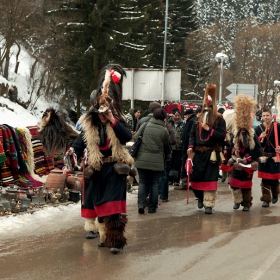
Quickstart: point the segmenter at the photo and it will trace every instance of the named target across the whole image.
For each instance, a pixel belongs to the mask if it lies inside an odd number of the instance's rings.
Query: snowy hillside
[[[14,127],[23,127],[37,124],[41,120],[42,114],[48,107],[52,107],[58,110],[58,105],[56,102],[52,102],[48,101],[42,96],[37,99],[36,95],[31,97],[31,102],[28,108],[26,109],[16,103],[10,101],[7,94],[2,95],[4,96],[0,96],[0,124],[7,124]],[[18,74],[14,73],[15,65],[16,63],[15,56],[11,57],[10,67],[9,80],[7,80],[2,76],[0,74],[0,84],[3,84],[8,87],[16,86],[18,93],[18,99],[22,102],[27,102],[30,98],[30,92],[29,75],[32,64],[33,57],[32,59],[26,51],[22,48],[19,58],[20,64],[19,62]],[[36,75],[40,75],[39,71]],[[32,110],[29,108],[33,108]]]

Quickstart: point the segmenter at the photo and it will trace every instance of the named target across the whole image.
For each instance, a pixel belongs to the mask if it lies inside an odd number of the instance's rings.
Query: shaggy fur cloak
[[[65,121],[62,116],[61,116],[52,108],[48,108],[43,114],[41,123],[40,127],[38,131],[38,136],[42,143],[45,151],[47,155],[53,155],[57,151],[61,150],[66,151],[67,148],[71,146],[71,145],[75,140],[79,134],[69,125]]]
[[[253,128],[254,114],[253,114],[256,104],[256,102],[253,97],[245,95],[246,94],[239,94],[235,97],[234,106],[235,111],[236,115],[236,119],[235,123],[236,129],[234,133],[234,148],[238,150],[238,141],[242,142],[245,147],[249,146],[250,150],[253,150],[255,147],[254,137],[254,133],[255,133]]]
[[[84,133],[84,140],[88,149],[88,164],[92,166],[95,170],[100,170],[102,165],[102,158],[103,156],[99,149],[98,144],[100,143],[100,139],[97,125],[93,122],[93,118],[96,113],[90,110],[88,113],[81,117],[81,126]],[[119,140],[116,136],[113,129],[109,122],[106,126],[106,131],[107,135],[110,140],[110,144],[109,145],[112,149],[112,156],[115,161],[119,161],[124,162],[128,164],[133,164],[134,160],[130,155],[125,147],[121,144]]]

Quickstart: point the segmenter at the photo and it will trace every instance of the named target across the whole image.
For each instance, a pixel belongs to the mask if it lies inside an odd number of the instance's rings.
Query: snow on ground
[[[0,216],[0,236],[4,237],[12,238],[16,236],[20,236],[29,235],[32,233],[36,233],[36,235],[39,235],[50,232],[56,232],[62,230],[66,230],[76,225],[83,227],[84,221],[80,213],[81,206],[80,202],[67,205],[50,206],[44,207],[39,209],[33,213],[23,212],[16,214]],[[127,204],[134,204],[137,200],[137,190],[132,193],[127,193]]]

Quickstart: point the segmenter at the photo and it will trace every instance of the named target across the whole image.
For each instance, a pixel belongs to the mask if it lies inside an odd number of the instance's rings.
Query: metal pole
[[[222,92],[223,76],[223,58],[221,57],[220,73],[220,80],[219,95],[219,103],[223,102],[222,101]]]
[[[134,108],[134,69],[132,69],[131,74],[131,108]]]
[[[168,12],[168,0],[166,0],[166,6],[165,19],[165,23],[164,40],[164,45],[163,62],[162,80],[162,96],[161,104],[163,107],[164,103],[164,99],[165,83],[165,76],[166,58],[166,50],[167,34],[167,30]]]

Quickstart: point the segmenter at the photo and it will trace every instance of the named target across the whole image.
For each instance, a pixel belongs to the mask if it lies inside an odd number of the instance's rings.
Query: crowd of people
[[[148,213],[157,213],[159,199],[163,202],[168,202],[169,186],[173,185],[175,191],[191,189],[197,200],[197,207],[204,210],[205,214],[212,214],[218,194],[218,180],[228,183],[233,197],[233,209],[238,210],[241,204],[244,211],[249,211],[252,204],[252,179],[255,171],[262,180],[261,185],[263,207],[269,207],[270,203],[276,203],[278,199],[280,172],[279,124],[274,122],[270,109],[263,109],[261,113],[263,123],[254,128],[253,125],[256,103],[253,98],[242,94],[236,96],[233,110],[218,108],[216,100],[216,85],[207,83],[202,106],[194,110],[190,108],[183,111],[175,107],[169,114],[159,102],[150,102],[148,116],[140,118],[141,113],[138,108],[131,108],[128,114],[122,113],[122,81],[126,73],[120,65],[109,64],[101,72],[97,89],[90,96],[91,108],[79,121],[80,134],[67,152],[84,162],[84,184],[82,192],[82,202],[81,213],[85,220],[85,229],[88,233],[87,238],[95,238],[99,232],[100,238],[99,247],[109,247],[112,253],[118,253],[126,244],[124,233],[127,221],[126,210],[126,186],[127,176],[131,174],[132,169],[136,168],[139,176],[138,187],[138,213],[144,215],[146,208]],[[132,158],[126,147],[126,142],[135,141],[141,136],[142,142],[136,156]],[[186,166],[187,159],[193,164],[187,175]]]

